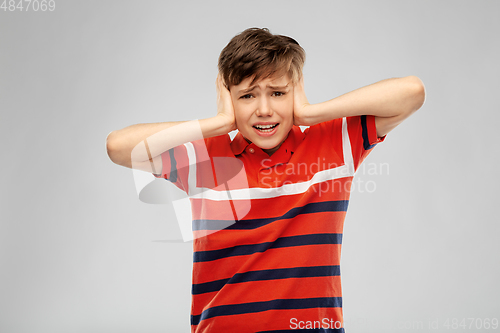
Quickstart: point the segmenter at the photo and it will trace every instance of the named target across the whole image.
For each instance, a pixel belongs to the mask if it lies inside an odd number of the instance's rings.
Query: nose
[[[257,116],[261,116],[263,117],[268,116],[272,116],[273,112],[269,101],[266,97],[262,97],[260,100],[258,107],[258,108],[256,111]]]

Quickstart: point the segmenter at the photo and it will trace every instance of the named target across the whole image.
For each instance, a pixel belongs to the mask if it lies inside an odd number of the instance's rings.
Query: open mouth
[[[264,133],[271,132],[277,125],[278,127],[278,123],[277,123],[273,125],[256,125],[252,127],[256,128],[259,131]]]

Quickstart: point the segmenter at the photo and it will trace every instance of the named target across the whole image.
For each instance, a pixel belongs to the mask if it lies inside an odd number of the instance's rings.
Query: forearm
[[[128,167],[132,167],[132,162],[141,162],[153,159],[169,149],[191,141],[225,134],[229,132],[229,126],[223,117],[219,116],[215,116],[210,118],[193,121],[165,122],[159,123],[137,124],[110,133],[107,138],[106,143],[108,155],[114,163]]]
[[[330,120],[344,117],[364,115],[372,115],[382,117],[399,117],[403,118],[419,108],[423,104],[424,94],[424,90],[423,85],[419,78],[414,76],[407,76],[409,77],[387,79],[355,90],[325,102],[316,104],[311,104],[303,111],[302,122],[308,125],[312,125]]]

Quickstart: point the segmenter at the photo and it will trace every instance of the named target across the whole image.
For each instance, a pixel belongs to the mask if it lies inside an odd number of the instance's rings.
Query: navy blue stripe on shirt
[[[170,177],[167,179],[172,182],[176,182],[177,180],[177,172],[176,161],[174,155],[174,150],[173,148],[169,150],[170,162],[171,165],[170,170]]]
[[[191,315],[191,325],[198,325],[203,320],[219,316],[235,315],[273,310],[303,309],[316,308],[335,308],[342,307],[342,297],[322,297],[320,298],[288,299],[279,299],[267,301],[256,302],[237,304],[224,305],[212,307],[205,310],[199,315]]]
[[[348,207],[349,200],[338,200],[336,201],[326,201],[309,203],[300,207],[294,207],[281,216],[277,217],[254,219],[245,219],[234,222],[235,221],[221,220],[209,220],[207,219],[193,220],[193,230],[199,231],[200,230],[220,230],[224,229],[229,230],[236,230],[255,229],[279,220],[290,219],[302,214],[306,214],[324,212],[346,212]]]
[[[366,119],[366,115],[362,115],[361,118],[362,131],[363,145],[364,149],[367,150],[371,149],[377,145],[375,144],[370,145],[369,139],[368,137],[368,133]]]
[[[197,284],[193,284],[192,289],[192,294],[194,295],[217,291],[218,291],[227,284],[233,284],[254,281],[275,280],[293,278],[318,277],[333,276],[340,276],[340,267],[337,265],[330,265],[328,266],[319,266],[299,267],[275,269],[258,270],[235,274],[233,277],[229,278]]]
[[[276,248],[310,245],[329,244],[341,244],[342,240],[342,233],[322,233],[320,234],[311,234],[285,237],[281,237],[272,242],[268,242],[246,245],[241,245],[217,250],[203,251],[198,251],[194,252],[194,262],[202,262],[211,261],[228,257],[247,255],[249,255],[260,252],[264,252],[269,249]]]

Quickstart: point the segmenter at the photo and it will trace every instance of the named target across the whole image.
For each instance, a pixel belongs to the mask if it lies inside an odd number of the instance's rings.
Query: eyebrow
[[[288,86],[288,84],[284,85],[286,86],[278,86],[268,85],[265,87],[270,88],[275,90],[286,89]],[[254,86],[247,89],[239,91],[240,94],[244,94],[252,91],[258,86]]]

